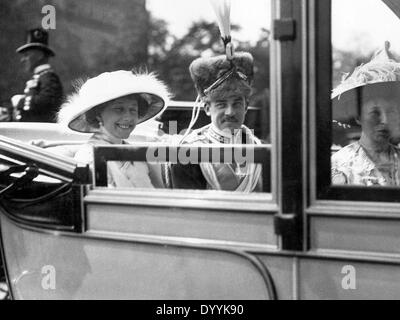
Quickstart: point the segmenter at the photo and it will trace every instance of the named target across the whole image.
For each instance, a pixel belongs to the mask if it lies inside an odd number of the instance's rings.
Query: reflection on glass
[[[387,40],[393,35],[393,31],[385,33],[378,26],[388,21],[400,29],[399,12],[390,5],[390,1],[383,2],[378,0],[356,1],[357,5],[353,9],[345,6],[342,0],[333,0],[333,9],[332,25],[333,33],[333,66],[335,71],[333,75],[334,88],[332,94],[333,140],[332,156],[331,163],[332,183],[339,185],[382,186],[400,186],[400,150],[397,145],[400,141],[400,59],[393,48],[398,47],[398,40],[394,40],[394,46]],[[344,39],[338,40],[338,32],[343,26],[343,15],[350,17],[357,21],[357,28],[350,24],[350,32],[342,35],[350,41],[356,41],[360,43],[361,39],[369,39],[369,43],[374,43],[378,49],[365,56],[365,52],[371,48],[370,44],[351,51],[339,48]],[[365,4],[367,10],[365,16],[358,14]],[[368,9],[374,14],[374,19],[368,19]],[[340,81],[338,77],[341,67],[343,76]],[[381,38],[376,38],[376,34],[382,31]],[[349,42],[349,50],[352,47]],[[339,17],[340,12],[344,14]]]

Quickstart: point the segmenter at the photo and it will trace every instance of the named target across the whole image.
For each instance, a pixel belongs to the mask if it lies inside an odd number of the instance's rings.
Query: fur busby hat
[[[356,68],[350,76],[346,75],[342,82],[332,91],[332,102],[333,118],[339,122],[345,122],[361,115],[361,108],[364,103],[373,98],[380,97],[388,99],[395,99],[400,101],[400,64],[397,58],[389,51],[390,47],[390,42],[385,42],[384,48],[376,53],[370,62]]]
[[[254,76],[254,72],[253,68],[254,64],[253,58],[251,54],[246,52],[236,52],[233,56],[231,60],[228,60],[226,55],[221,55],[216,57],[206,58],[199,58],[193,61],[189,68],[190,73],[196,89],[201,98],[220,99],[228,96],[234,93],[248,97],[251,95],[251,87]]]
[[[49,55],[51,56],[55,56],[55,54],[53,50],[49,47],[48,42],[49,35],[48,32],[43,29],[39,28],[35,28],[27,31],[26,39],[26,43],[18,48],[16,50],[17,53],[21,53],[29,49],[39,49],[45,52]]]
[[[67,127],[75,131],[82,132],[97,132],[100,128],[93,111],[103,106],[107,103],[118,98],[129,96],[138,101],[139,107],[139,115],[138,124],[148,120],[160,114],[167,106],[171,95],[164,83],[157,79],[154,74],[136,74],[131,71],[118,70],[120,71],[106,72],[99,75],[86,81],[75,94],[72,94],[62,106],[58,114],[58,122]]]

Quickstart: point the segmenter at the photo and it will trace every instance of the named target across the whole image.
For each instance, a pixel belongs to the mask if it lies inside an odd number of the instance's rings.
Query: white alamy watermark
[[[234,163],[240,165],[254,163],[255,156],[254,148],[251,146],[255,143],[252,138],[254,134],[253,130],[247,129],[249,132],[243,133],[243,129],[224,130],[218,134],[214,133],[204,133],[210,136],[204,138],[211,143],[201,144],[197,144],[205,137],[202,137],[197,141],[194,137],[187,139],[190,135],[187,135],[184,129],[179,134],[177,131],[177,125],[176,121],[170,121],[168,127],[168,134],[159,129],[158,135],[171,137],[169,142],[180,148],[152,147],[148,147],[146,155],[146,161],[150,163],[167,162],[178,163],[184,165],[189,164],[210,163]],[[201,148],[203,146],[208,148]],[[248,147],[240,148],[244,146]]]
[[[54,266],[50,265],[44,265],[41,270],[42,278],[41,285],[44,290],[55,290],[56,288],[56,270]]]
[[[165,162],[178,163],[184,165],[190,164],[211,163],[219,163],[230,164],[235,163],[242,166],[250,163],[254,163],[254,149],[250,148],[243,150],[236,148],[224,148],[224,149],[216,147],[209,149],[202,148],[198,146],[181,145],[178,149],[162,147],[148,147],[146,154],[146,161],[149,163],[161,163]],[[204,146],[210,146],[209,144]]]
[[[56,29],[56,10],[54,6],[50,5],[46,5],[42,7],[41,13],[45,15],[42,19],[42,28],[46,30],[53,29],[53,30]]]
[[[354,266],[350,265],[346,265],[342,267],[341,274],[343,274],[345,275],[342,279],[341,285],[343,290],[356,290],[356,270]]]

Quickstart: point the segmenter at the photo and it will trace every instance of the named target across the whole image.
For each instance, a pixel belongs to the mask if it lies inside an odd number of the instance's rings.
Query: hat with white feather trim
[[[139,107],[139,115],[138,124],[155,117],[164,111],[168,104],[171,95],[165,84],[161,81],[152,73],[137,74],[132,71],[118,70],[120,71],[106,72],[99,75],[86,81],[75,94],[72,94],[62,106],[58,114],[58,122],[66,126],[75,131],[82,132],[97,132],[99,128],[90,115],[94,109],[104,106],[106,103],[119,98],[128,96],[138,101]]]
[[[332,109],[334,121],[342,124],[350,119],[360,116],[361,112],[361,108],[364,103],[374,98],[381,97],[389,100],[394,99],[400,101],[400,64],[397,57],[390,51],[390,43],[386,41],[383,49],[376,52],[371,61],[356,68],[351,75],[347,75],[343,80],[332,92]]]

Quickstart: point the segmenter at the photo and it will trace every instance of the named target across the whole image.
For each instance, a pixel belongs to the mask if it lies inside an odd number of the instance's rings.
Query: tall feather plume
[[[222,39],[224,43],[228,60],[231,60],[233,57],[233,47],[231,41],[231,25],[230,20],[231,4],[231,0],[210,0],[210,3],[216,15],[217,21]]]
[[[223,43],[224,43],[227,59],[231,61],[233,58],[234,53],[234,49],[231,40],[231,29],[230,18],[231,4],[231,0],[210,0],[210,3],[216,15],[218,25]],[[199,116],[201,108],[200,101],[201,99],[199,95],[195,102],[194,107],[192,111],[192,117],[189,126],[184,135],[180,141],[182,143],[189,133],[196,122]]]
[[[222,37],[225,38],[230,36],[230,16],[231,4],[230,0],[210,0],[211,6],[212,6],[217,18],[217,21],[220,31]]]

